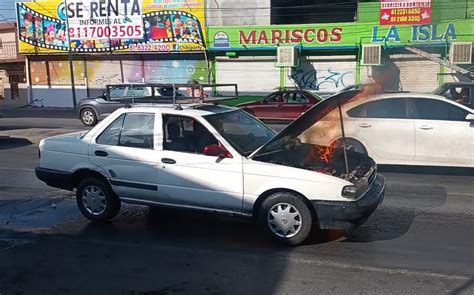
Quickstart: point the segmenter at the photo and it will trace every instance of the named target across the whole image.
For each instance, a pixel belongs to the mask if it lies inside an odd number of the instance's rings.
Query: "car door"
[[[216,156],[203,155],[203,147],[208,144],[224,144],[224,142],[217,140],[214,133],[209,132],[208,127],[196,119],[184,116],[163,115],[163,149],[160,154],[158,178],[159,192],[160,199],[167,203],[182,206],[194,207],[237,212],[241,212],[243,192],[242,163],[242,156],[225,146],[232,154],[232,158],[220,158]],[[178,126],[179,130],[174,132],[173,137],[169,133],[176,128],[170,126]],[[202,142],[196,145],[197,140]]]
[[[286,102],[285,92],[275,92],[263,99],[258,105],[254,105],[252,109],[257,117],[261,119],[274,120],[280,120],[285,119],[284,112],[284,106]]]
[[[156,182],[158,153],[155,149],[154,130],[156,130],[155,121],[155,113],[151,112],[129,112],[121,115],[102,131],[96,138],[92,140],[89,146],[89,155],[91,162],[98,166],[107,175],[114,190],[122,199],[135,199],[156,201],[158,187]]]
[[[297,118],[308,109],[309,100],[305,96],[298,92],[288,92],[286,98],[287,103],[283,106],[283,114],[282,114],[285,119],[293,120]]]
[[[378,160],[384,163],[393,164],[403,164],[414,160],[415,144],[415,131],[414,120],[408,117],[407,107],[405,98],[396,98],[375,99],[348,110],[347,115],[353,119],[351,123],[356,131],[355,134],[365,146],[371,156],[375,155]]]
[[[466,119],[468,111],[454,104],[444,101],[425,98],[417,98],[409,100],[413,104],[416,132],[416,137],[415,160],[420,165],[449,165],[462,166],[467,164],[474,165],[474,125]]]

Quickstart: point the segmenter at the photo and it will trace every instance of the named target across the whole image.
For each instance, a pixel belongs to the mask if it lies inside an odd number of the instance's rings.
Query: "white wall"
[[[270,0],[207,0],[207,9],[206,13],[207,23],[208,26],[236,25],[270,25]]]
[[[238,84],[238,89],[240,94],[254,94],[258,95],[275,91],[279,85],[279,68],[274,67],[275,59],[273,58],[255,57],[235,58],[219,58],[216,64],[216,69],[217,83],[223,84],[226,83],[234,83]]]

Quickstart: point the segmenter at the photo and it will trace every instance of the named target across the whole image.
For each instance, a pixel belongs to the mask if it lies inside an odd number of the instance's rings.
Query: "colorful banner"
[[[391,46],[409,45],[433,43],[444,43],[454,41],[472,41],[474,30],[471,20],[456,20],[437,24],[419,25],[381,26],[376,23],[355,23],[288,25],[260,26],[230,26],[208,27],[209,48],[214,51],[224,51],[262,49],[274,50],[278,46],[294,46],[304,49],[355,49],[361,44],[380,44]]]
[[[48,1],[17,3],[18,32],[19,36],[19,51],[23,54],[36,54],[63,53],[68,51],[68,33],[69,33],[71,51],[79,53],[110,52],[134,53],[139,52],[184,52],[205,50],[205,37],[204,0],[131,0],[127,1],[107,0],[52,0]]]
[[[419,25],[431,23],[431,0],[381,0],[380,17],[380,25],[398,25],[415,24]]]

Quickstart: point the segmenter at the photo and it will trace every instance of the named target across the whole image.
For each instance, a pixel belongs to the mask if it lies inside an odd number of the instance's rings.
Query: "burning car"
[[[343,93],[330,98],[315,106],[278,134],[254,117],[239,109],[201,102],[192,104],[139,106],[119,109],[88,132],[78,133],[48,138],[40,142],[40,166],[35,169],[37,177],[51,186],[76,191],[77,204],[83,215],[94,223],[111,220],[119,211],[121,202],[155,206],[166,206],[236,215],[255,219],[272,238],[293,245],[301,244],[315,227],[326,229],[352,229],[364,222],[383,200],[385,184],[384,176],[378,175],[375,162],[368,156],[342,147],[326,146],[312,142],[310,134],[312,127],[327,116],[340,112],[340,105],[351,99],[354,93]],[[334,128],[343,130],[343,122],[337,119]]]

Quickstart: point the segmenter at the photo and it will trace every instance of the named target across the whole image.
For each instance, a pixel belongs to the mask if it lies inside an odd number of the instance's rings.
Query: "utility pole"
[[[76,109],[77,105],[74,75],[74,70],[72,57],[71,42],[69,30],[69,17],[67,13],[67,0],[64,1],[65,6],[66,26],[66,30],[68,38],[67,37],[68,43],[68,55],[69,63],[70,75],[71,85],[73,104],[73,108]]]

